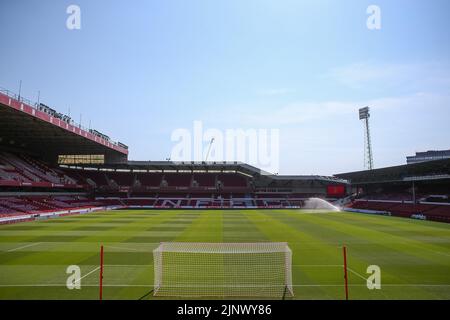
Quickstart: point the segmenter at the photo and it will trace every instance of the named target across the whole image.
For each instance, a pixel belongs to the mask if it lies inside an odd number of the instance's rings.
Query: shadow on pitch
[[[138,299],[139,300],[143,300],[144,299],[153,293],[154,290],[153,289],[151,290],[147,293]]]

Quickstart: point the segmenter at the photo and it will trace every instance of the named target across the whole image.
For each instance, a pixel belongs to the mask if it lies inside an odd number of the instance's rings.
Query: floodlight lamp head
[[[360,108],[359,111],[359,118],[360,120],[367,119],[370,117],[369,108],[370,107],[363,107],[365,108]]]

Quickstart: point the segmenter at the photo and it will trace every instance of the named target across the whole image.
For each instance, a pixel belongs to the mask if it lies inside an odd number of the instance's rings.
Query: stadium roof
[[[43,105],[35,104],[8,91],[0,89],[0,144],[11,147],[25,149],[36,153],[59,154],[105,154],[125,156],[129,153],[125,145],[111,141],[107,136],[100,137],[97,131],[86,129],[74,123],[68,117],[61,114],[56,114],[52,115],[47,112],[41,111]]]
[[[362,184],[377,183],[394,182],[417,181],[421,181],[443,179],[450,179],[450,159],[442,159],[444,160],[439,160],[402,165],[370,170],[361,171],[337,174],[335,176],[339,178],[350,180],[352,184]]]
[[[126,163],[100,164],[96,165],[89,164],[83,165],[68,165],[63,167],[78,169],[91,169],[123,171],[129,171],[168,172],[166,173],[175,172],[237,172],[254,178],[265,177],[277,181],[309,181],[313,180],[331,183],[348,183],[343,179],[335,177],[312,175],[275,175],[262,170],[242,162],[236,161],[211,161],[207,162],[201,161],[186,161],[182,162],[168,161],[129,161]]]

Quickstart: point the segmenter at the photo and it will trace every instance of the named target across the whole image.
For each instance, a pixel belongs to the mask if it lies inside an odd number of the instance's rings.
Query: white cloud
[[[314,102],[297,102],[276,108],[272,108],[268,112],[248,113],[241,114],[241,120],[249,125],[252,124],[258,126],[279,126],[300,124],[317,120],[328,121],[329,119],[353,113],[357,116],[358,109],[365,106],[369,106],[373,110],[391,108],[404,108],[406,113],[408,108],[414,107],[421,107],[425,111],[432,105],[450,105],[450,97],[446,96],[429,93],[418,93],[397,97],[387,97],[374,99],[355,101],[336,101]]]
[[[336,81],[332,85],[340,88],[340,96],[345,98],[322,100],[320,96],[311,100],[294,99],[291,103],[276,102],[270,99],[257,103],[231,106],[221,109],[219,116],[216,108],[214,113],[206,116],[218,127],[226,126],[236,128],[280,128],[280,173],[317,173],[326,174],[363,169],[363,128],[358,118],[358,109],[368,105],[371,109],[371,121],[376,167],[380,167],[405,163],[405,156],[419,150],[447,148],[450,131],[447,122],[450,116],[450,68],[448,64],[386,64],[360,63],[330,70],[325,76]],[[265,92],[273,95],[286,93],[286,90],[275,89]],[[345,87],[339,87],[335,83],[339,83]]]

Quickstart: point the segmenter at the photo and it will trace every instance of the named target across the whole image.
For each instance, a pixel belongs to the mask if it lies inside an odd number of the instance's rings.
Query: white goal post
[[[199,243],[177,242],[163,242],[153,251],[154,261],[154,288],[153,295],[158,296],[186,296],[257,297],[276,297],[293,296],[292,275],[292,252],[286,242],[230,243]]]

